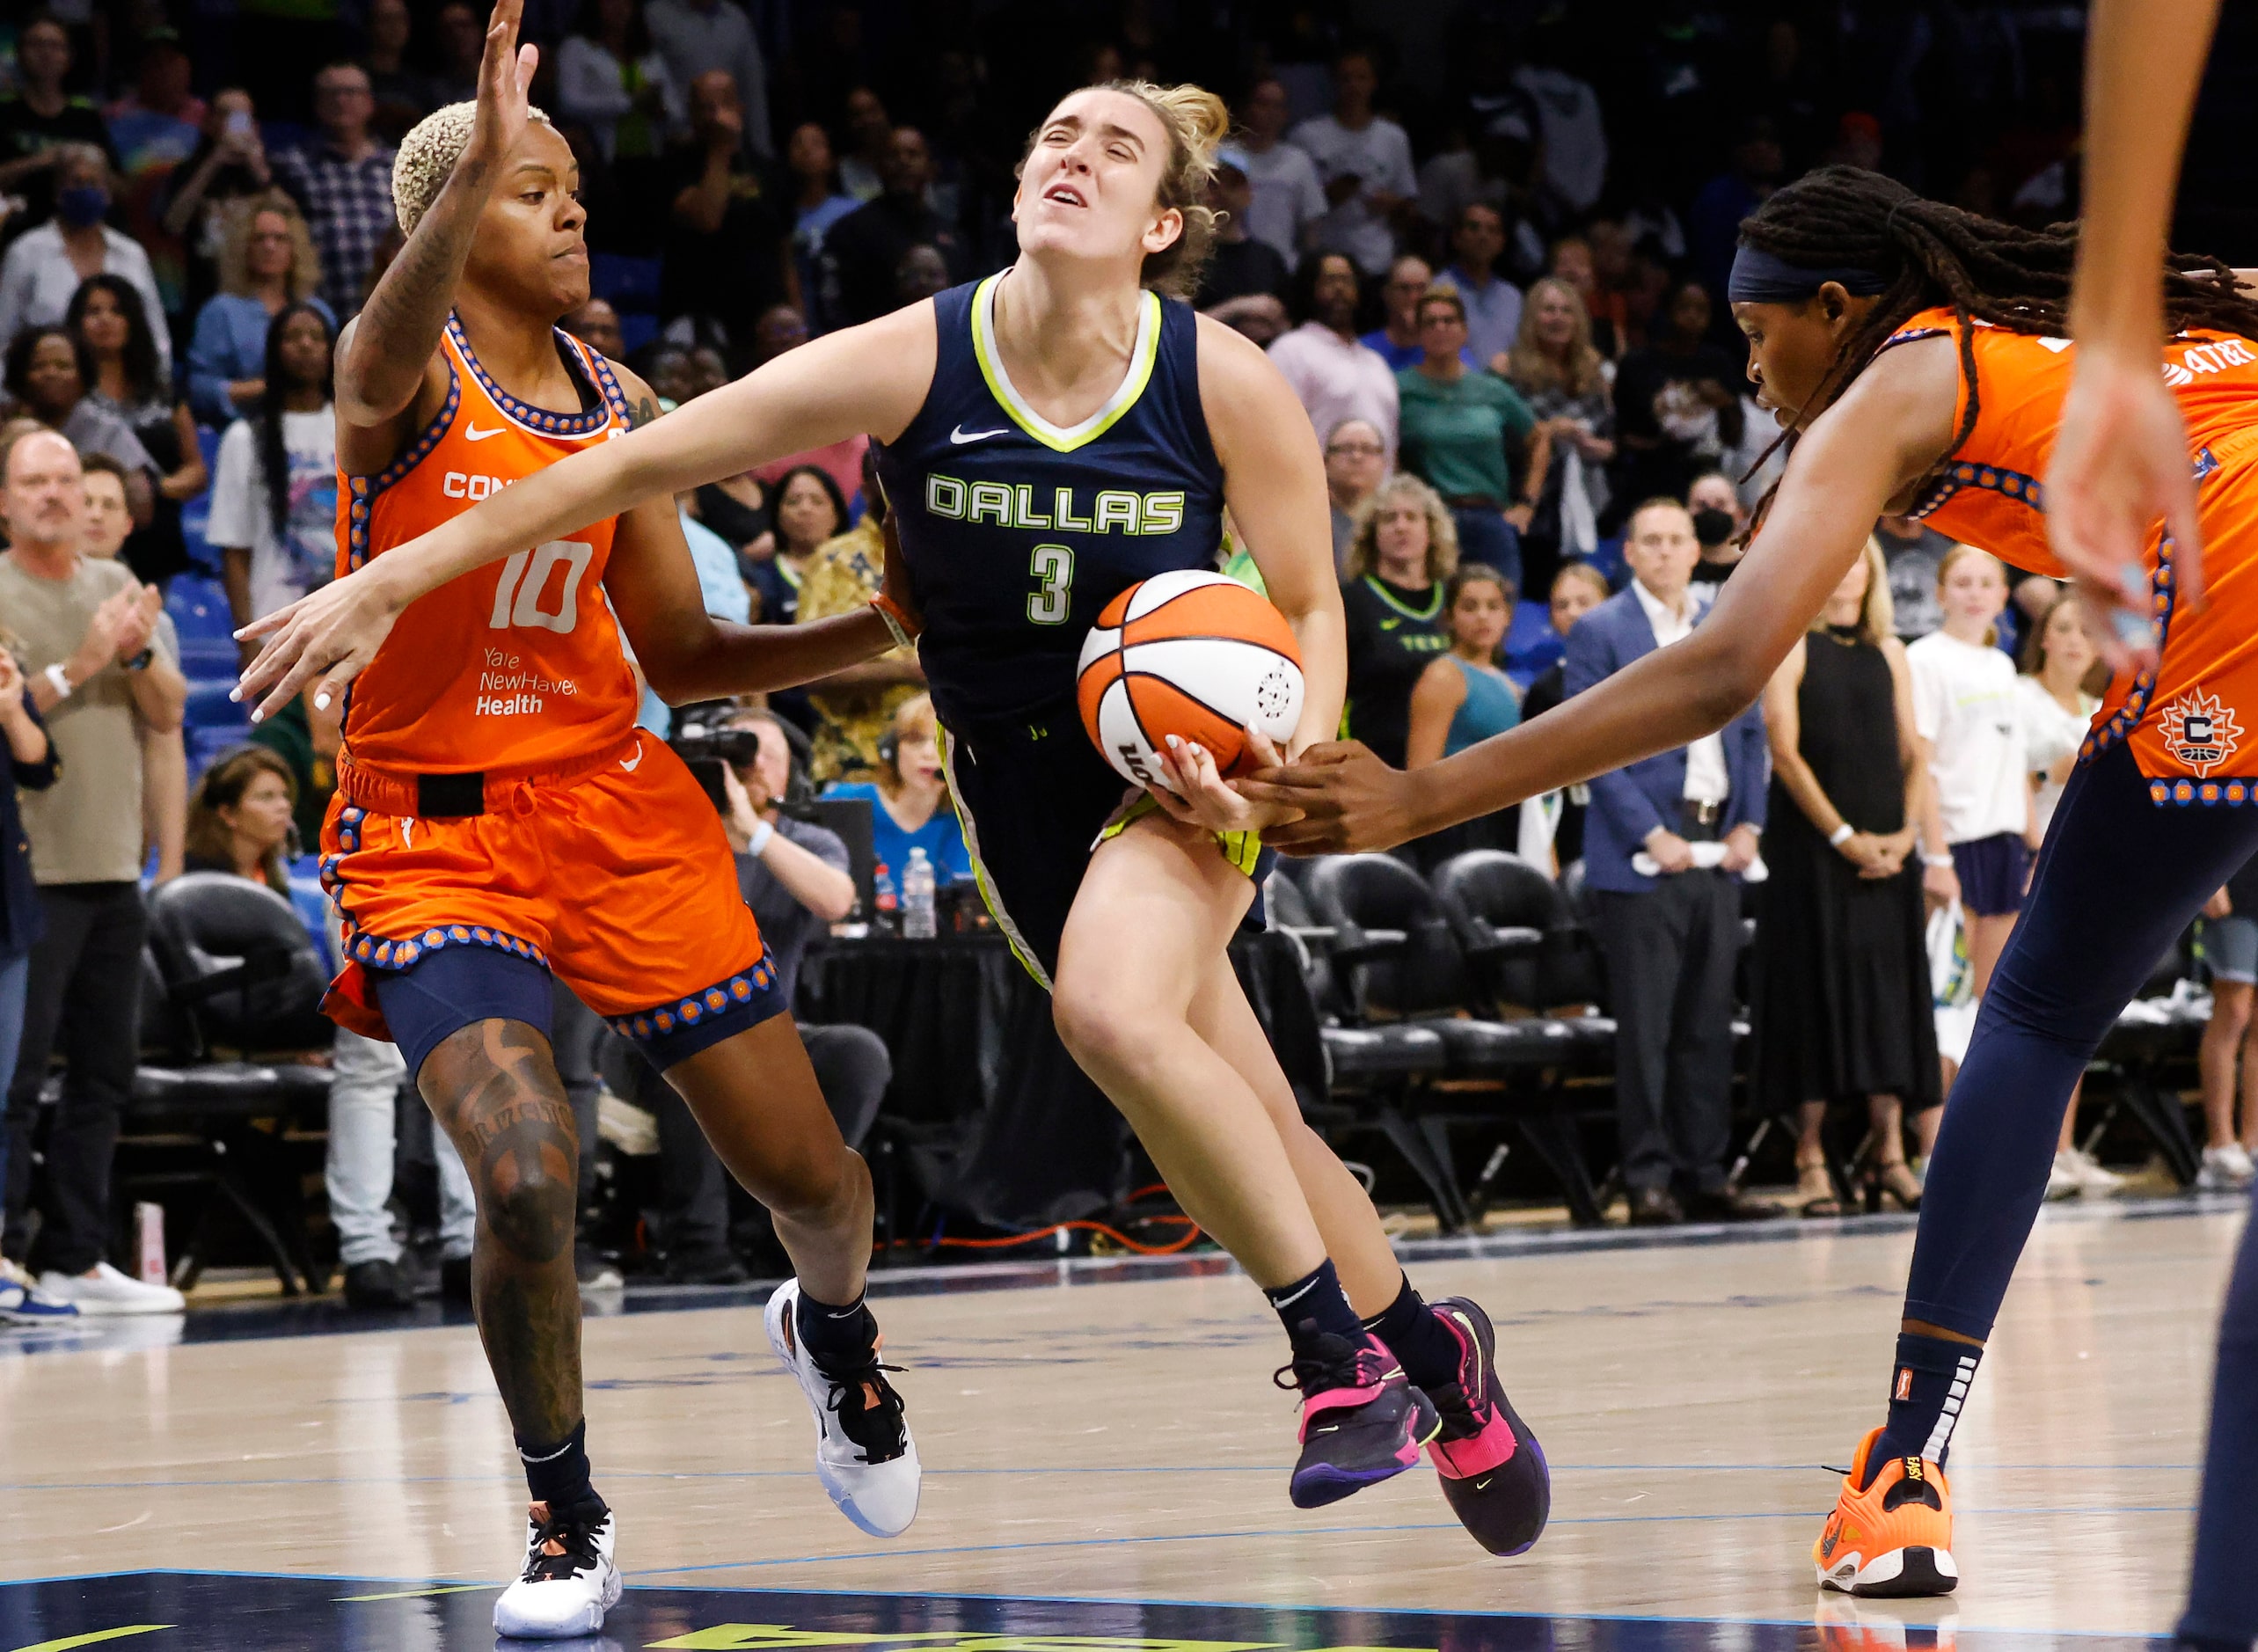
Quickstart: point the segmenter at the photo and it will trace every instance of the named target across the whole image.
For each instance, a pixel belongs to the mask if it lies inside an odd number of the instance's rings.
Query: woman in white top
[[[557,61],[557,103],[560,114],[588,126],[606,161],[653,157],[661,151],[669,132],[686,129],[687,113],[681,90],[674,85],[662,56],[654,48],[638,0],[590,0],[583,7],[575,31],[559,45]]]
[[[2097,672],[2098,654],[2086,630],[2080,604],[2073,593],[2064,588],[2051,602],[2026,640],[2016,686],[2034,795],[2034,834],[2042,841],[2100,700],[2096,689],[2107,689],[2107,672]]]
[[[2003,566],[1986,552],[1957,545],[1941,559],[1937,581],[1943,626],[1909,647],[1917,730],[1930,748],[1930,767],[1965,921],[1975,992],[1981,997],[2021,910],[2028,873],[2034,815],[2024,727],[2019,708],[2013,663],[1996,645],[1996,622],[2010,596]]]
[[[2061,589],[2034,625],[2026,642],[2015,688],[2025,736],[2033,803],[2033,835],[2042,841],[2088,729],[2108,678],[2086,631],[2079,599],[2069,589]],[[2122,1188],[2123,1179],[2106,1169],[2077,1145],[2075,1130],[2082,1085],[2066,1107],[2048,1192],[2049,1198],[2111,1194]]]

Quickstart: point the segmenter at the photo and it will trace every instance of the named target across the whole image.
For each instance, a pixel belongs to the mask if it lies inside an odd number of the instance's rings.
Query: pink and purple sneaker
[[[1368,1333],[1359,1343],[1329,1333],[1317,1335],[1275,1378],[1281,1387],[1298,1389],[1303,1396],[1299,1438],[1303,1448],[1290,1480],[1290,1496],[1295,1505],[1305,1509],[1322,1507],[1412,1468],[1442,1425],[1435,1407],[1408,1380],[1392,1353]]]
[[[1435,1301],[1430,1308],[1458,1339],[1463,1349],[1457,1380],[1429,1390],[1442,1427],[1428,1444],[1448,1502],[1467,1530],[1488,1552],[1500,1556],[1518,1555],[1535,1545],[1549,1517],[1549,1471],[1538,1439],[1514,1411],[1494,1371],[1494,1329],[1485,1312],[1469,1298],[1450,1297]]]

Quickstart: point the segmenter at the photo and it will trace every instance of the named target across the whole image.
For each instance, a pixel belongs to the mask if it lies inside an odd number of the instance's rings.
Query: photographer
[[[719,733],[681,732],[676,749],[720,758],[724,828],[734,853],[740,888],[756,917],[783,1003],[790,1006],[804,952],[816,937],[852,911],[856,898],[846,846],[835,833],[784,813],[782,805],[807,795],[804,757],[789,727],[768,710],[734,713]],[[653,1082],[641,1100],[659,1115],[667,1278],[676,1283],[729,1284],[749,1276],[728,1245],[730,1201],[723,1168],[684,1104],[668,1087]],[[800,1025],[799,1030],[815,1078],[850,1147],[859,1147],[873,1122],[892,1071],[885,1044],[866,1027]]]

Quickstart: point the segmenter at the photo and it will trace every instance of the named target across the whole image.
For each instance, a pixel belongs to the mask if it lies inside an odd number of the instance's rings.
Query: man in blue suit
[[[1727,1188],[1735,975],[1741,932],[1739,874],[1757,859],[1768,781],[1765,735],[1760,710],[1753,706],[1718,734],[1592,779],[1584,842],[1585,874],[1619,1028],[1616,1078],[1620,1146],[1633,1224],[1750,1219],[1780,1214],[1777,1207],[1743,1198]],[[1678,502],[1661,499],[1639,507],[1626,523],[1626,556],[1633,577],[1628,588],[1585,616],[1568,636],[1565,690],[1572,696],[1689,634],[1705,613],[1690,588],[1700,550],[1689,513]]]

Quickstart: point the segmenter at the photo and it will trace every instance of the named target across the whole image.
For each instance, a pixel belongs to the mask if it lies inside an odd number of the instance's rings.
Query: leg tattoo
[[[515,1430],[522,1437],[544,1442],[564,1438],[581,1420],[580,1298],[571,1257],[577,1191],[577,1129],[546,1042],[534,1029],[515,1021],[486,1020],[452,1034],[432,1053],[419,1078],[426,1100],[462,1154],[474,1185],[479,1217],[471,1267],[475,1312],[490,1364]]]

